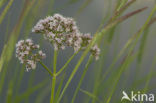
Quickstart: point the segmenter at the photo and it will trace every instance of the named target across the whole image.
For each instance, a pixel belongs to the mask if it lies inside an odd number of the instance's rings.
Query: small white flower
[[[36,67],[36,63],[42,59],[44,59],[46,55],[41,51],[40,49],[38,53],[31,52],[34,51],[35,49],[35,51],[39,49],[39,45],[34,44],[32,40],[30,39],[26,39],[28,40],[20,40],[16,45],[16,57],[21,61],[19,62],[26,65],[26,67],[27,71],[31,69],[35,69]]]

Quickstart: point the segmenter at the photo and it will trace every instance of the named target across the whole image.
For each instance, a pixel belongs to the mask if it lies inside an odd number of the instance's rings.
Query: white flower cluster
[[[39,45],[35,45],[31,39],[26,39],[28,40],[20,40],[16,45],[16,57],[18,57],[18,59],[19,59],[21,63],[26,65],[26,69],[27,71],[31,69],[35,69],[36,67],[36,63],[42,59],[44,59],[46,57],[45,53],[44,53],[40,50],[39,49],[40,46]]]
[[[73,47],[75,52],[79,50],[80,49],[85,49],[88,45],[92,39],[91,35],[89,34],[84,34],[80,33],[79,29],[78,28],[74,19],[67,17],[63,17],[62,15],[58,14],[54,14],[54,16],[49,16],[44,19],[42,19],[36,24],[32,30],[32,32],[36,33],[40,33],[43,34],[44,38],[49,41],[54,45],[54,49],[57,50],[61,49],[65,49],[66,46]],[[98,57],[100,53],[100,49],[96,46],[95,46],[91,49],[91,53],[98,59]]]
[[[40,20],[32,30],[32,32],[39,33],[43,33],[45,38],[46,39],[53,43],[55,50],[61,49],[65,49],[65,44],[67,43],[69,45],[73,45],[76,51],[80,47],[80,43],[81,41],[82,40],[78,39],[73,40],[74,36],[75,38],[80,34],[76,25],[76,22],[71,18],[66,18],[59,14],[55,14],[54,16],[49,16],[44,19]]]
[[[81,46],[82,49],[85,49],[90,43],[92,39],[92,36],[88,33],[89,34],[85,34],[81,36],[82,41]],[[100,50],[97,45],[94,45],[91,49],[90,51],[91,53],[95,58],[97,61],[99,59],[100,51]]]

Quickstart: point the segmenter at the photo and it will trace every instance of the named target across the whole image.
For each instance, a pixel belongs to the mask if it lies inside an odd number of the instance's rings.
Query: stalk
[[[64,65],[56,74],[56,76],[60,75],[68,65],[71,61],[77,54],[79,51],[78,51],[72,55]]]
[[[83,53],[75,67],[72,72],[68,80],[65,85],[65,86],[62,91],[59,98],[58,99],[57,103],[60,103],[61,99],[62,99],[64,94],[70,83],[75,75],[79,68],[79,67],[88,53],[91,47],[98,41],[103,38],[104,34],[106,34],[107,31],[116,25],[127,19],[132,16],[148,8],[146,7],[139,9],[124,16],[118,19],[107,25],[106,26],[101,32],[102,33],[96,33],[93,38],[93,39],[86,49]]]
[[[0,24],[1,24],[6,15],[12,4],[14,0],[10,0],[9,2],[3,11],[0,16]]]
[[[88,61],[86,65],[85,66],[83,73],[81,76],[80,80],[76,89],[73,96],[72,101],[71,103],[74,103],[79,90],[80,90],[80,87],[82,83],[87,72],[89,68],[89,66],[92,62],[93,61],[93,57],[91,56],[90,56]]]
[[[57,50],[54,50],[54,54],[53,65],[53,74],[52,83],[51,94],[51,98],[50,103],[54,103],[54,95],[55,91],[56,77],[56,71],[57,57]]]
[[[45,68],[47,72],[53,77],[53,73],[49,70],[49,68],[40,61],[39,62],[44,68],[44,70]]]
[[[128,55],[127,59],[129,56],[130,58],[130,54],[133,50],[137,43],[139,39],[139,38],[148,25],[152,17],[156,11],[156,4],[150,14],[145,23],[140,30],[140,32],[136,35],[136,39],[133,44],[130,48]],[[114,92],[116,87],[117,87],[118,82],[124,69],[124,66],[127,64],[123,64],[123,65],[120,70],[121,70],[119,73],[118,77],[116,78],[115,85],[113,86],[111,94],[107,100],[107,102],[105,103],[110,103],[110,102],[112,98],[112,96]],[[126,62],[129,60],[124,61]]]

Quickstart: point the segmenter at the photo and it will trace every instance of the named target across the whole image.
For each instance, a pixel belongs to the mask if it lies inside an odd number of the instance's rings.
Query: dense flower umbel
[[[39,45],[34,44],[32,40],[30,39],[26,39],[28,40],[20,40],[16,45],[16,57],[18,57],[18,59],[19,59],[21,63],[26,65],[26,69],[27,71],[31,69],[35,69],[36,67],[36,63],[42,59],[44,59],[46,55],[40,50],[39,49]]]
[[[44,19],[40,20],[32,30],[32,32],[39,33],[43,33],[43,34],[45,38],[46,39],[53,43],[55,50],[62,49],[66,48],[65,47],[65,44],[68,43],[70,44],[68,45],[72,45],[76,47],[73,48],[77,48],[74,50],[78,50],[76,49],[81,47],[78,46],[79,41],[80,43],[81,41],[82,40],[78,41],[79,39],[75,42],[73,41],[75,40],[70,40],[74,38],[73,37],[78,37],[76,36],[80,34],[78,29],[76,25],[76,22],[71,18],[66,18],[59,14],[55,14],[54,16],[49,16]],[[69,37],[72,37],[72,38],[69,39]]]
[[[65,49],[65,46],[73,47],[75,52],[79,50],[81,48],[83,50],[88,46],[92,39],[92,36],[89,34],[84,34],[80,33],[79,29],[78,28],[74,19],[67,17],[63,17],[62,15],[58,14],[54,14],[54,16],[49,16],[44,19],[42,19],[36,24],[32,30],[32,32],[36,33],[40,33],[43,34],[44,38],[49,41],[54,45],[54,49],[57,50],[61,49]],[[96,45],[92,47],[91,50],[92,55],[96,57],[96,59],[98,59],[100,52],[100,50],[97,45]]]

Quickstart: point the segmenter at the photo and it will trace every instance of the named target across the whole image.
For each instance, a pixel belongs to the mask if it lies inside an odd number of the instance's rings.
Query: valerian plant
[[[145,7],[129,13],[125,15],[120,17],[121,13],[126,10],[127,7],[132,4],[135,0],[131,0],[133,1],[127,3],[126,5],[122,7],[122,4],[115,14],[110,20],[106,26],[99,32],[95,33],[94,37],[92,37],[90,33],[84,33],[86,34],[81,33],[74,19],[69,17],[65,17],[59,14],[54,14],[53,16],[49,16],[43,19],[39,20],[39,22],[32,28],[32,32],[36,34],[41,34],[44,39],[50,43],[54,47],[53,66],[53,70],[51,71],[42,61],[42,59],[45,59],[46,55],[40,48],[40,46],[34,43],[31,39],[21,40],[16,44],[16,55],[20,61],[20,62],[26,66],[26,70],[28,71],[36,68],[37,63],[40,63],[47,72],[52,76],[52,80],[51,95],[50,103],[60,103],[65,92],[74,76],[82,62],[88,53],[89,51],[91,55],[86,65],[83,73],[79,83],[76,89],[72,99],[72,103],[74,103],[76,95],[80,89],[81,84],[91,62],[93,57],[97,60],[99,59],[100,54],[100,50],[98,46],[102,44],[101,43],[103,37],[108,31],[108,30],[127,19],[132,16],[145,10],[148,7]],[[56,78],[62,73],[73,58],[79,51],[84,51],[78,62],[73,70],[66,83],[61,92],[61,93],[57,94],[57,92],[55,95]],[[57,65],[57,56],[59,51],[62,50],[66,49],[66,47],[70,47],[74,49],[74,54],[69,59],[62,68],[58,69],[56,65]],[[102,75],[102,80],[107,75],[118,59],[124,52],[135,38],[132,39],[132,40],[128,42],[115,59],[109,69],[105,72],[104,77]],[[109,100],[108,98],[107,103],[110,103],[111,98],[114,91],[114,87],[110,95]],[[139,32],[140,35],[143,31],[145,27],[143,27]],[[149,16],[149,20],[153,16]],[[101,82],[99,82],[97,86],[99,86]],[[90,92],[84,92],[88,94]],[[95,103],[94,99],[92,103]],[[155,8],[154,11],[156,10]],[[148,20],[147,23],[148,25]]]
[[[55,86],[56,82],[56,77],[64,70],[66,66],[69,62],[68,62],[59,70],[61,71],[56,72],[57,55],[59,50],[63,50],[67,47],[70,47],[74,49],[74,55],[76,55],[79,51],[84,50],[88,47],[87,46],[91,43],[93,37],[92,37],[90,33],[82,34],[79,30],[74,19],[73,18],[65,17],[59,14],[54,14],[53,16],[49,16],[44,19],[39,20],[39,22],[33,27],[32,32],[34,33],[43,35],[43,38],[53,45],[54,49],[54,57],[53,68],[53,72],[40,60],[45,59],[46,55],[41,49],[40,51],[40,46],[36,44],[35,45],[31,39],[21,40],[16,44],[16,56],[20,61],[20,62],[26,66],[26,70],[28,71],[36,68],[37,62],[38,62],[42,65],[44,69],[46,69],[48,73],[52,76],[52,80],[51,97],[51,103],[55,102],[54,101]],[[90,50],[91,55],[97,60],[99,59],[100,51],[100,50],[97,44],[96,44],[92,46]],[[70,57],[69,61],[72,59]]]

